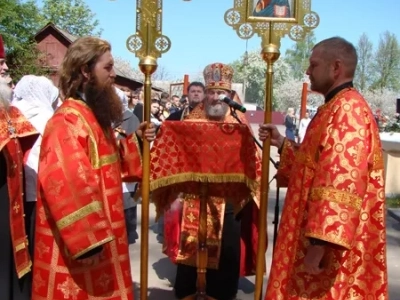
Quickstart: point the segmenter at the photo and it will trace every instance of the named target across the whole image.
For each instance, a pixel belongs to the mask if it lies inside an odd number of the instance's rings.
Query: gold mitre
[[[234,71],[232,67],[221,63],[214,63],[205,67],[203,74],[205,82],[205,88],[208,89],[213,88],[218,89],[222,89],[231,90],[232,79]]]

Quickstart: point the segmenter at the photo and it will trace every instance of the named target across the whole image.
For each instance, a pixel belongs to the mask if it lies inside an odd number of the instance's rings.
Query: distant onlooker
[[[188,96],[186,95],[182,95],[182,97],[180,99],[180,109],[184,109],[188,104]]]
[[[162,92],[161,95],[160,99],[161,103],[161,104],[165,104],[166,102],[170,101],[170,95],[166,92]]]
[[[170,110],[170,112],[171,114],[180,110],[180,97],[176,95],[173,95],[171,98],[171,105],[172,103]]]
[[[162,121],[160,119],[160,115],[159,117],[160,111],[160,104],[158,100],[156,99],[152,99],[151,102],[151,112],[150,121],[155,124],[156,128],[157,128],[161,125]]]
[[[169,101],[165,103],[164,106],[163,115],[166,120],[170,115],[171,102]]]
[[[292,108],[288,108],[286,117],[285,118],[285,125],[286,129],[285,131],[285,135],[287,139],[295,141],[296,120],[294,113],[294,109]]]
[[[303,140],[305,136],[307,128],[311,120],[309,114],[309,112],[306,112],[305,115],[305,117],[301,119],[299,126],[299,132],[298,137],[299,135],[299,142],[300,144]]]

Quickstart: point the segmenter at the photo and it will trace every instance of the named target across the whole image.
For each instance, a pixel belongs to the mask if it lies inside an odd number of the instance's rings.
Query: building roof
[[[63,36],[68,43],[69,44],[73,43],[74,41],[78,39],[78,37],[69,33],[69,32],[63,29],[62,29],[51,22],[50,22],[44,26],[35,36],[35,38],[45,31],[49,28],[53,29]],[[144,81],[141,79],[135,78],[121,71],[118,65],[114,65],[114,68],[116,75],[139,83],[143,85],[144,85]],[[165,91],[163,88],[152,85],[152,89],[162,92]]]

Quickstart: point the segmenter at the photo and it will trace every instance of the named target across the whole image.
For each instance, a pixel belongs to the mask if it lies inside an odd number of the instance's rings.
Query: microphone
[[[247,112],[246,111],[246,108],[240,104],[232,100],[224,95],[221,95],[217,98],[219,98],[219,100],[224,102],[231,107],[238,110],[243,113]]]

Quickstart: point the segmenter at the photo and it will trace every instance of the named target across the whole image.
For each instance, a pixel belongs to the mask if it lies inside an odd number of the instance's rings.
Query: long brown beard
[[[99,83],[97,79],[93,78],[86,86],[84,92],[86,98],[86,102],[93,112],[100,126],[103,130],[107,132],[110,128],[112,124],[118,124],[122,122],[123,109],[122,102],[119,98],[111,82],[103,83]]]

